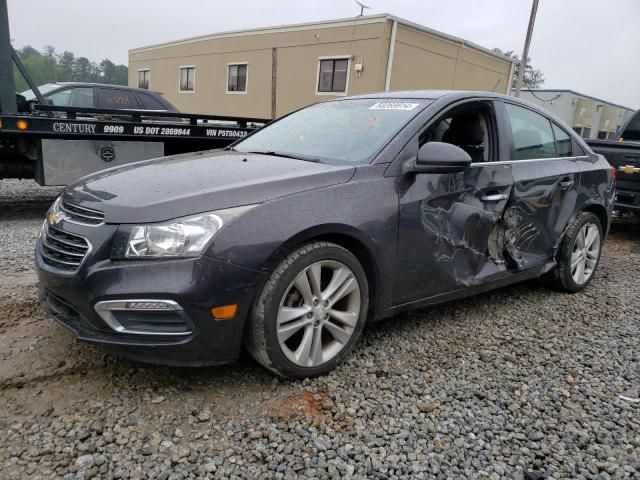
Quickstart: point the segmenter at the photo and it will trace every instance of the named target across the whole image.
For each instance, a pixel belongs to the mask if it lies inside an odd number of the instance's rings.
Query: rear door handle
[[[506,193],[502,193],[498,194],[492,194],[486,195],[481,197],[481,200],[487,202],[493,202],[507,199],[510,196]]]

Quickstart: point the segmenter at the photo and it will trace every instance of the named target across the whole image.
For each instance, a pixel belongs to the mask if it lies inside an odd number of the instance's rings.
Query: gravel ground
[[[115,358],[75,341],[74,336],[45,317],[37,305],[31,250],[45,211],[60,189],[42,188],[30,182],[6,181],[0,182],[0,420],[0,478],[146,478],[169,479],[204,478],[519,478],[640,478],[640,404],[632,400],[640,397],[640,288],[640,222],[625,218],[615,223],[596,277],[586,292],[574,295],[556,293],[534,281],[458,302],[402,315],[368,327],[355,353],[334,373],[313,381],[290,382],[275,378],[245,356],[235,365],[214,368],[184,369],[149,366]]]

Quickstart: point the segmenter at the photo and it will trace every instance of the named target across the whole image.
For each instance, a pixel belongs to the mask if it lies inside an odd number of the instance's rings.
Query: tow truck
[[[10,42],[7,1],[0,0],[0,181],[4,178],[33,179],[42,186],[67,185],[86,175],[106,168],[163,156],[225,147],[267,123],[269,119],[227,116],[144,111],[146,110],[120,110],[53,106],[44,99]],[[27,102],[15,93],[14,64],[36,96],[35,102]]]

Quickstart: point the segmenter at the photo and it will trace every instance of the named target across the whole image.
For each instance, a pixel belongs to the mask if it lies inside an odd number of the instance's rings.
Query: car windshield
[[[406,124],[431,102],[430,100],[420,99],[403,100],[399,99],[355,99],[327,102],[314,105],[298,111],[258,131],[246,139],[236,144],[233,149],[245,153],[260,153],[285,156],[307,160],[331,163],[365,163],[376,153]]]
[[[63,85],[53,83],[55,84],[45,84],[41,86],[37,86],[43,96],[54,90],[62,87]],[[20,94],[25,97],[27,101],[32,101],[36,99],[35,93],[31,89],[21,92]]]

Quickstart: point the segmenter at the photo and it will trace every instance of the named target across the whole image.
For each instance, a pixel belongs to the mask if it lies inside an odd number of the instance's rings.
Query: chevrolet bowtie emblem
[[[621,166],[617,169],[621,172],[627,174],[640,173],[640,167],[636,167],[632,165],[624,165],[626,166]]]
[[[54,212],[50,212],[47,217],[47,220],[50,225],[54,225],[58,223],[62,220],[62,218],[58,213]]]

